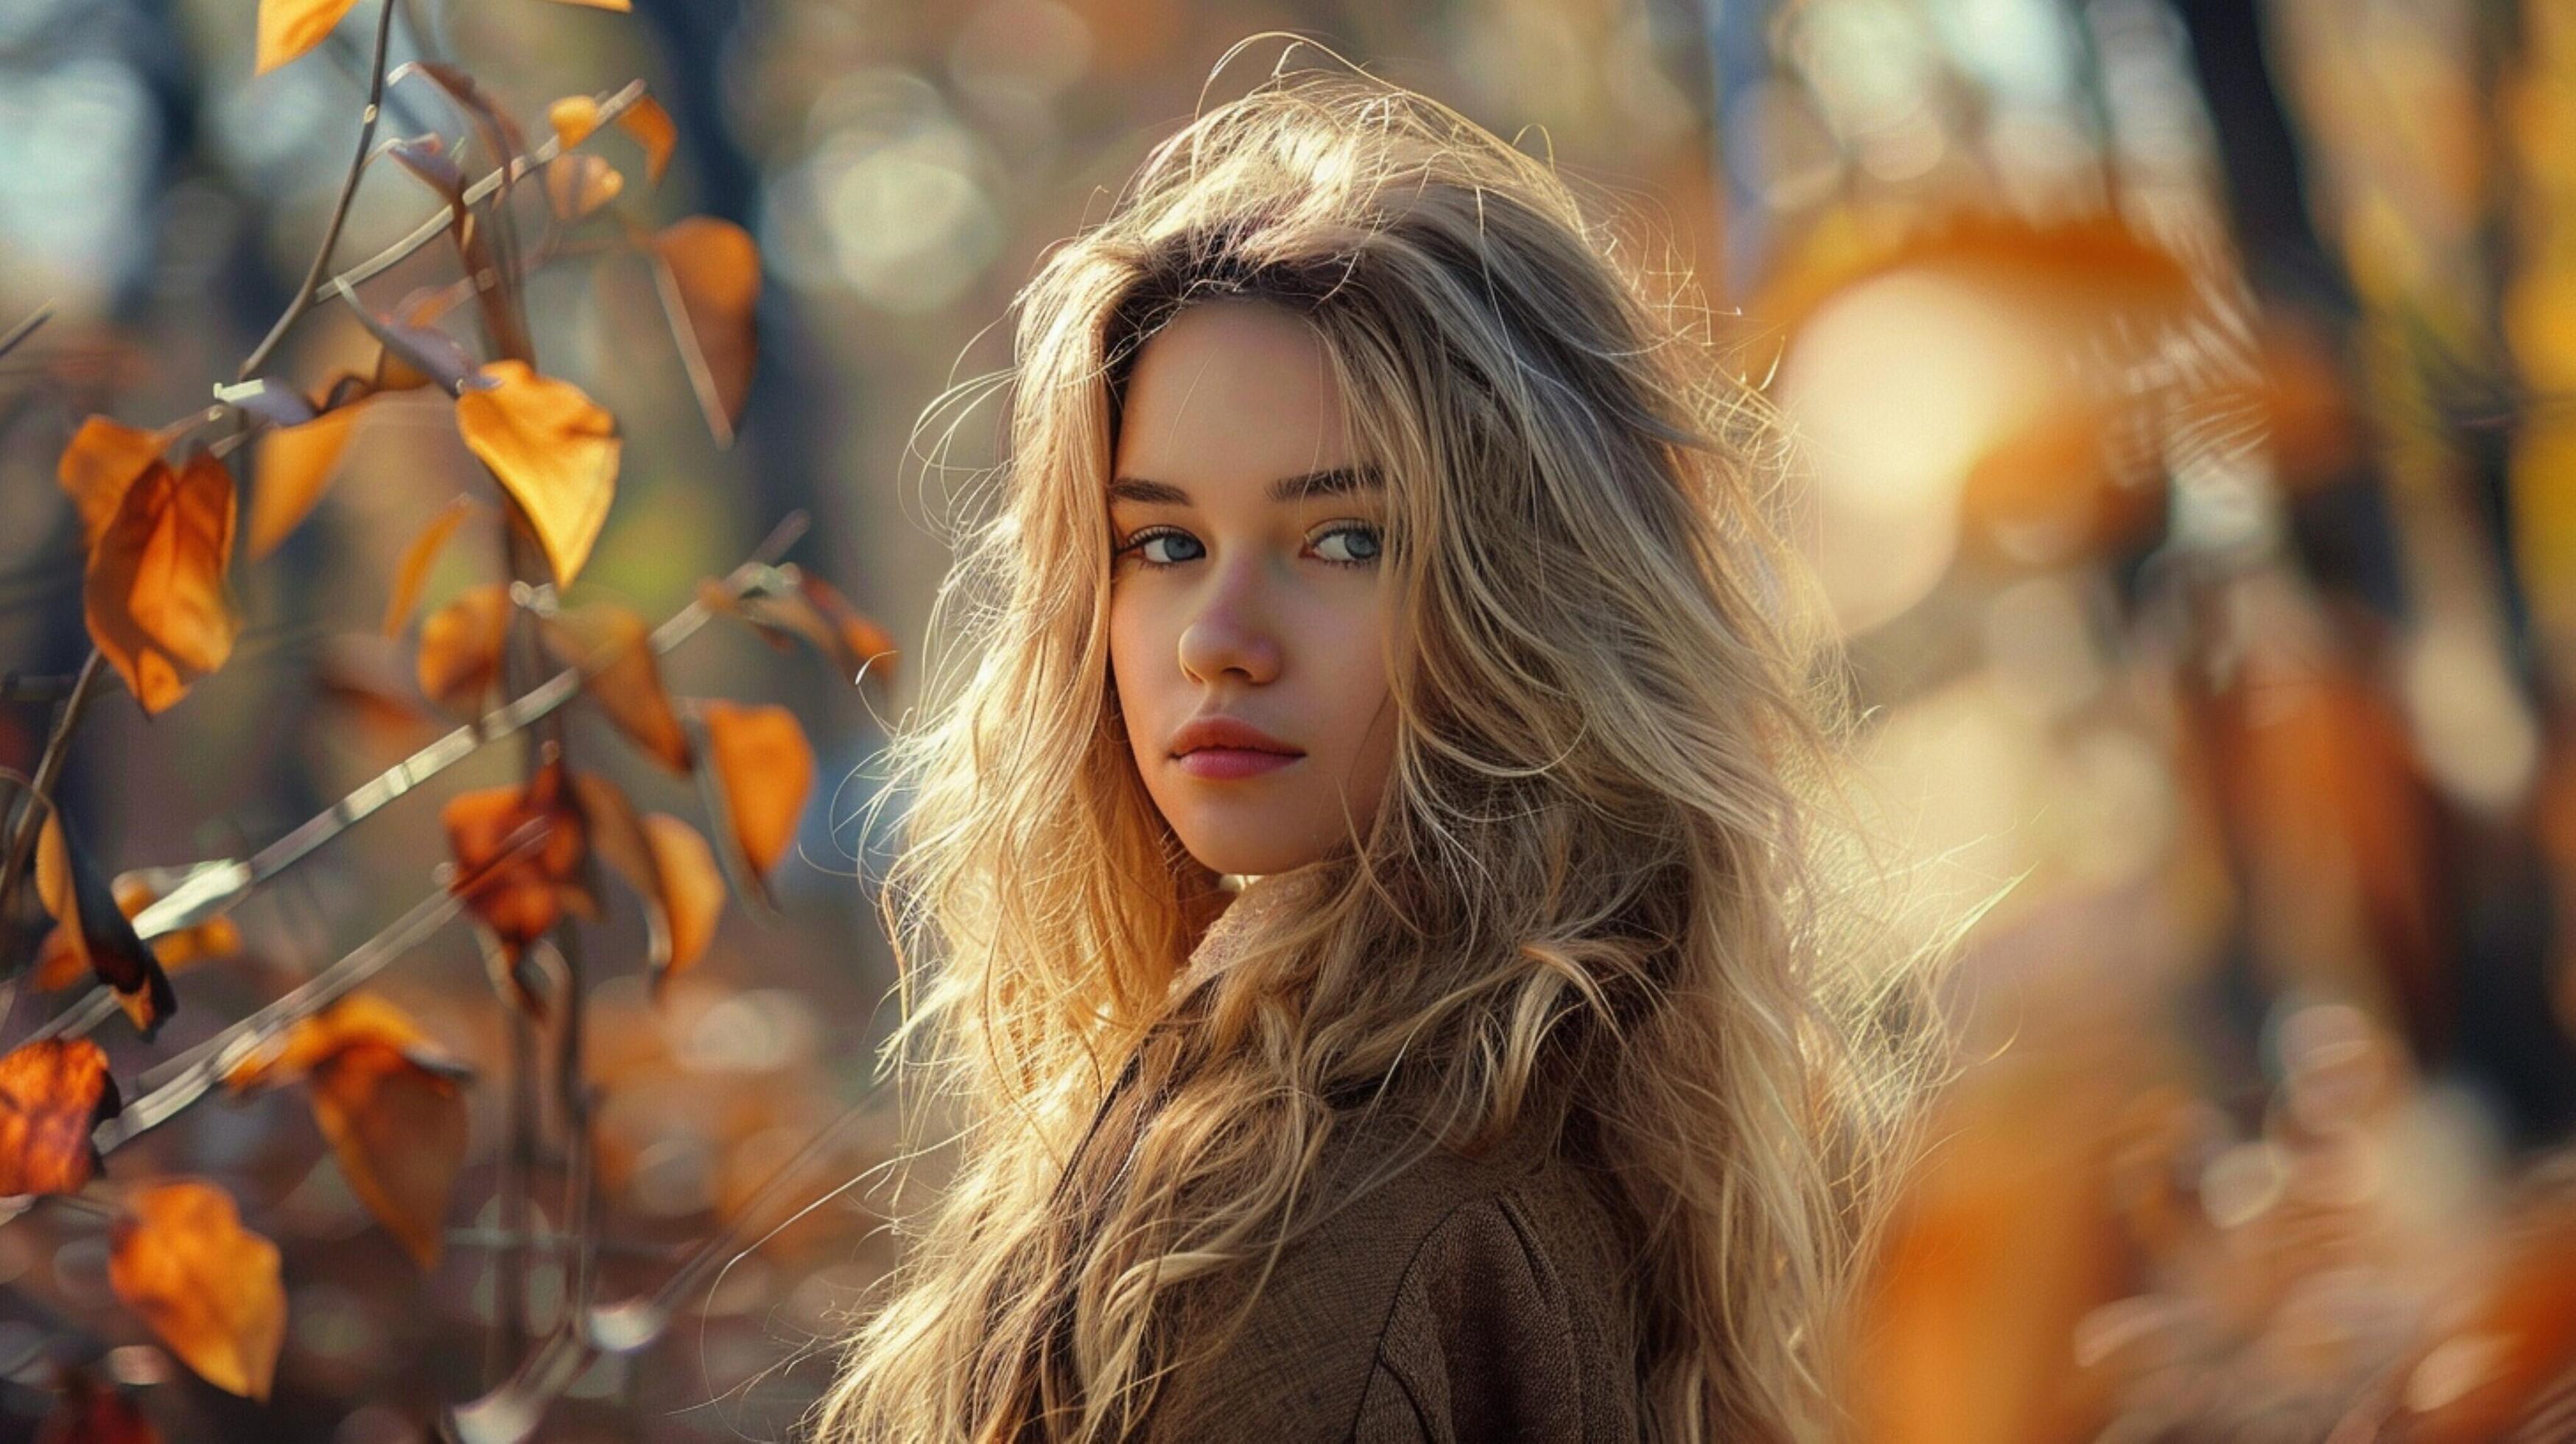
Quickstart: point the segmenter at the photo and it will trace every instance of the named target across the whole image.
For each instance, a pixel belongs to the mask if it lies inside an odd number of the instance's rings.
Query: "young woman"
[[[1282,73],[1159,145],[1107,218],[1051,254],[1019,299],[1008,467],[933,621],[962,605],[938,702],[895,749],[907,841],[884,894],[904,962],[905,1019],[887,1061],[912,1055],[962,1123],[944,1195],[862,1326],[817,1422],[822,1438],[881,1440],[1735,1440],[1822,1437],[1831,1426],[1833,1331],[1940,1035],[1881,873],[1837,799],[1848,720],[1825,613],[1770,514],[1779,455],[1757,397],[1727,377],[1553,170],[1429,99],[1353,74]]]

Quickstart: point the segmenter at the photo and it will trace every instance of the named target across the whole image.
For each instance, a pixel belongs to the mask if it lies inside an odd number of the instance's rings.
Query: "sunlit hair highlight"
[[[1177,1325],[1191,1300],[1242,1297],[1302,1215],[1319,1150],[1363,1112],[1421,1120],[1426,1140],[1486,1140],[1534,1111],[1612,1187],[1638,1240],[1649,1438],[1692,1441],[1831,1437],[1841,1325],[1931,1081],[1948,1065],[1928,989],[1965,919],[1927,933],[1853,803],[1848,669],[1813,577],[1784,534],[1789,458],[1776,417],[1726,366],[1687,282],[1646,266],[1555,169],[1428,98],[1347,70],[1282,71],[1158,145],[1106,217],[1049,254],[1017,300],[1006,463],[938,601],[931,696],[889,751],[904,843],[880,899],[896,940],[904,1015],[883,1066],[958,1127],[945,1188],[851,1338],[844,1372],[812,1420],[820,1437],[903,1440],[1122,1439],[1144,1430],[1162,1377],[1217,1337]],[[1404,627],[1390,681],[1400,726],[1385,806],[1321,871],[1325,902],[1284,921],[1219,973],[1168,996],[1219,893],[1159,816],[1135,770],[1108,675],[1109,538],[1104,501],[1125,375],[1158,325],[1216,296],[1279,304],[1315,330],[1344,394],[1356,450],[1387,476],[1385,584]]]

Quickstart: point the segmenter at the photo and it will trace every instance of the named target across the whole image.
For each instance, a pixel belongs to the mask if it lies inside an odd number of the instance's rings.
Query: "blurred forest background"
[[[661,618],[801,508],[814,523],[792,554],[888,629],[904,658],[891,694],[716,631],[662,659],[671,691],[789,704],[812,742],[816,773],[765,924],[729,908],[705,958],[657,999],[638,967],[644,923],[621,899],[597,925],[590,1034],[609,1293],[653,1289],[690,1244],[729,1226],[760,1236],[877,1156],[891,1133],[872,1114],[779,1198],[758,1185],[867,1092],[892,966],[867,890],[884,840],[858,835],[884,716],[911,703],[949,493],[908,447],[920,411],[947,383],[1007,365],[1009,296],[1196,104],[1215,58],[1254,30],[1292,28],[1461,109],[1626,207],[1650,258],[1698,278],[1716,336],[1800,428],[1810,541],[1858,658],[1895,831],[1964,893],[2019,880],[1974,936],[1957,1003],[1973,1053],[1869,1303],[1860,1412],[1870,1441],[2576,1439],[2576,963],[2576,301],[2576,10],[2549,0],[1317,0],[634,0],[632,15],[524,0],[400,0],[390,57],[455,59],[524,119],[641,76],[678,128],[669,176],[616,202],[645,225],[711,214],[758,240],[760,364],[731,447],[711,441],[643,270],[603,261],[547,271],[527,291],[547,363],[618,418],[624,482],[582,584]],[[52,317],[0,363],[0,760],[31,772],[83,655],[81,522],[53,475],[84,414],[151,426],[200,408],[285,306],[337,198],[378,12],[363,3],[305,60],[256,75],[247,0],[0,0],[0,332],[47,303]],[[287,1330],[264,1404],[209,1387],[115,1302],[106,1229],[80,1208],[38,1209],[0,1228],[0,1438],[62,1427],[66,1365],[173,1437],[397,1441],[489,1386],[504,1033],[473,940],[441,930],[373,985],[481,1075],[444,1250],[425,1277],[360,1200],[295,1098],[222,1099],[116,1153],[105,1175],[213,1179],[282,1251]],[[412,665],[373,625],[402,551],[474,471],[444,419],[381,405],[360,422],[331,496],[239,589],[246,624],[228,666],[151,719],[108,677],[56,793],[107,871],[246,854],[437,734],[395,699]],[[544,1438],[780,1437],[829,1375],[818,1342],[889,1259],[872,1200],[842,1194],[691,1287],[668,1333],[581,1364]],[[182,970],[171,1033],[147,1046],[115,1019],[99,1035],[123,1077],[283,993],[394,917],[443,854],[425,802],[404,803],[242,905],[238,952]],[[368,256],[422,220],[428,193],[382,165],[358,188],[340,255]],[[273,369],[312,384],[374,347],[344,307],[292,331]],[[426,577],[431,605],[490,577],[486,551],[451,547]],[[454,130],[453,115],[396,86],[383,134]],[[526,1292],[540,1330],[565,1281],[541,1250]],[[990,413],[962,421],[953,464],[992,461]],[[688,811],[685,783],[645,777],[637,800]],[[1230,96],[1267,68],[1272,47],[1215,81]],[[513,767],[478,757],[455,776],[490,787]]]

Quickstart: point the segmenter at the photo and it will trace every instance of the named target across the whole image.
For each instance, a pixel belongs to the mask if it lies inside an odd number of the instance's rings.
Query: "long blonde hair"
[[[1207,1340],[1174,1326],[1181,1300],[1274,1261],[1323,1142],[1361,1110],[1398,1106],[1443,1142],[1493,1138],[1534,1107],[1564,1119],[1561,1143],[1603,1171],[1640,1239],[1647,1428],[1654,1439],[1815,1438],[1831,1429],[1835,1327],[1943,1049],[1924,967],[1954,938],[1907,930],[1844,786],[1854,714],[1842,654],[1810,574],[1779,528],[1787,452],[1762,398],[1722,366],[1686,282],[1662,296],[1556,171],[1435,101],[1355,72],[1283,70],[1157,145],[1109,215],[1051,253],[1017,299],[1007,461],[932,616],[952,670],[890,752],[905,833],[880,901],[896,939],[904,1017],[880,1066],[927,1079],[961,1126],[945,1192],[850,1341],[845,1370],[811,1421],[822,1437],[906,1440],[1118,1439],[1143,1428],[1157,1383]],[[1206,921],[1215,879],[1183,851],[1137,777],[1108,678],[1106,489],[1123,384],[1138,347],[1183,307],[1222,295],[1285,305],[1323,340],[1360,448],[1387,476],[1386,584],[1409,634],[1391,683],[1400,725],[1391,780],[1375,825],[1318,869],[1325,893],[1175,1005],[1167,993]]]

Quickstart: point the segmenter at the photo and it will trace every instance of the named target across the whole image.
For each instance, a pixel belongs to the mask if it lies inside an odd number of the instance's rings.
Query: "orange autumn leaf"
[[[520,508],[546,554],[558,586],[568,586],[586,562],[613,500],[621,444],[613,418],[572,383],[541,375],[519,360],[500,360],[479,367],[456,400],[456,419],[465,443],[489,467]]]
[[[561,220],[571,221],[586,218],[608,204],[623,191],[623,175],[601,157],[584,154],[569,154],[556,156],[546,164],[544,175],[546,190],[553,213]]]
[[[258,480],[252,497],[247,546],[254,560],[268,555],[307,517],[337,474],[356,420],[365,407],[361,401],[329,410],[301,424],[272,427],[262,434],[255,446],[254,473]]]
[[[775,647],[785,649],[789,635],[802,638],[831,660],[838,674],[854,683],[871,673],[881,682],[890,682],[899,655],[889,631],[861,613],[835,588],[822,578],[791,564],[774,568],[775,579],[746,594],[739,594],[709,579],[698,588],[701,606],[748,622]],[[781,580],[792,582],[792,591],[778,585]]]
[[[296,59],[323,42],[354,4],[356,0],[260,0],[258,9],[256,74],[263,74]]]
[[[399,558],[382,626],[383,636],[398,637],[416,604],[432,563],[454,531],[475,508],[472,498],[460,494],[414,536]]]
[[[677,774],[687,775],[695,759],[661,680],[648,624],[630,609],[606,602],[561,610],[545,621],[544,633],[549,647],[563,664],[580,668],[584,674],[583,687],[615,724],[649,756]]]
[[[854,683],[871,671],[890,686],[899,655],[889,631],[857,610],[841,592],[818,575],[801,569],[797,572],[799,591],[824,621],[837,647],[843,674]]]
[[[438,1048],[404,1011],[376,994],[361,991],[344,996],[327,1007],[296,1022],[243,1055],[223,1072],[224,1086],[238,1093],[254,1088],[279,1086],[302,1080],[339,1053],[361,1045],[387,1047],[410,1058],[416,1065],[456,1080],[468,1075],[462,1065]]]
[[[58,483],[73,502],[82,522],[84,550],[93,552],[127,490],[160,456],[165,443],[161,434],[127,426],[95,414],[85,420],[58,460]]]
[[[709,756],[733,839],[755,875],[769,874],[790,845],[814,776],[814,757],[800,724],[788,708],[772,704],[747,706],[712,700],[702,704]]]
[[[148,944],[164,971],[172,971],[202,958],[224,956],[239,951],[241,942],[238,924],[229,916],[218,916],[204,922],[150,939]],[[66,988],[92,972],[88,956],[70,929],[58,924],[42,942],[34,971],[36,986],[45,992]],[[129,921],[158,898],[152,887],[129,875],[117,878],[112,885],[117,908]]]
[[[560,3],[624,13],[631,12],[631,0],[557,0]]]
[[[448,1201],[467,1143],[467,1107],[459,1085],[471,1072],[435,1046],[408,1016],[384,998],[356,992],[296,1024],[226,1070],[223,1081],[234,1091],[306,1080],[316,1120],[356,1195],[426,1271],[437,1259]]]
[[[595,773],[575,772],[572,785],[595,851],[633,887],[645,905],[648,924],[648,967],[657,993],[669,977],[695,964],[711,940],[725,895],[721,870],[704,838],[682,820],[663,814],[639,815],[625,792],[609,779]]]
[[[155,949],[138,935],[114,893],[57,813],[49,813],[39,831],[35,875],[38,897],[61,926],[63,944],[104,984],[110,987],[139,1034],[149,1040],[174,1010],[176,999]]]
[[[114,1292],[176,1355],[209,1384],[244,1397],[267,1400],[285,1330],[286,1308],[276,1245],[243,1227],[232,1199],[223,1190],[199,1180],[183,1179],[136,1188],[110,1229],[109,1280]]]
[[[663,889],[660,925],[668,931],[668,962],[652,977],[657,992],[673,977],[693,966],[703,955],[713,939],[726,895],[720,867],[706,839],[684,820],[666,813],[649,813],[641,819]]]
[[[617,124],[640,144],[645,155],[648,178],[657,183],[663,178],[677,145],[677,130],[667,111],[649,95],[641,96],[618,117]]]
[[[435,1267],[439,1255],[447,1210],[468,1146],[468,1107],[456,1079],[423,1067],[406,1052],[368,1042],[342,1049],[313,1072],[309,1094],[317,1124],[331,1145],[352,1190],[425,1272]]]
[[[584,93],[559,98],[548,107],[547,119],[558,140],[560,147],[566,150],[578,145],[597,130],[600,106],[595,98]]]
[[[228,657],[241,625],[230,598],[228,576],[237,513],[233,479],[222,462],[201,451],[176,472],[157,459],[127,488],[91,552],[85,575],[85,614],[90,635],[147,713],[157,714],[177,702],[196,680],[218,668]]]
[[[660,182],[678,143],[676,127],[665,110],[650,95],[641,95],[617,116],[615,123],[639,143],[644,152],[648,179]],[[562,148],[567,151],[598,131],[601,107],[593,96],[572,94],[556,101],[548,108],[548,120]]]
[[[757,245],[741,226],[712,216],[692,216],[677,222],[653,236],[652,247],[658,291],[702,411],[719,444],[730,445],[750,386],[757,355],[755,313],[762,283]]]
[[[492,582],[467,589],[423,621],[416,671],[421,691],[444,708],[466,714],[479,713],[484,695],[500,676],[512,606],[506,585]]]
[[[76,1192],[94,1177],[101,1163],[92,1138],[97,1124],[121,1111],[121,1099],[100,1046],[85,1038],[52,1038],[28,1043],[0,1058],[0,1194],[59,1194]]]
[[[457,869],[450,886],[500,941],[506,958],[513,961],[557,923],[566,905],[589,912],[579,894],[578,869],[589,845],[581,819],[569,796],[567,770],[558,755],[550,757],[524,787],[510,786],[463,793],[449,800],[441,814]],[[544,835],[531,851],[505,858],[513,834],[532,823],[541,825]]]

